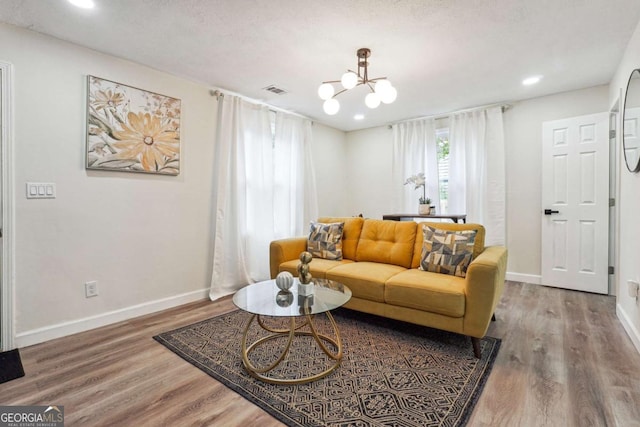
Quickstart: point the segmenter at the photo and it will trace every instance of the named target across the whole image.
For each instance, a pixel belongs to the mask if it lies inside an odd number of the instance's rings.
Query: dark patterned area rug
[[[268,384],[253,378],[244,369],[241,359],[241,341],[243,329],[251,315],[239,310],[153,337],[184,359],[213,377],[289,426],[458,426],[465,425],[482,390],[500,348],[500,340],[486,336],[481,342],[483,358],[475,359],[469,337],[391,320],[345,309],[332,311],[342,337],[344,356],[340,367],[325,378],[304,385],[286,386]],[[295,378],[300,372],[307,374],[324,370],[329,360],[308,337],[297,337],[286,360],[276,372],[283,377]],[[252,354],[252,362],[263,365],[278,358],[286,344],[286,339],[278,339]],[[329,336],[331,329],[325,315],[317,315],[314,322]],[[251,330],[251,340],[264,335],[254,323]],[[277,326],[278,319],[270,319],[270,326]]]

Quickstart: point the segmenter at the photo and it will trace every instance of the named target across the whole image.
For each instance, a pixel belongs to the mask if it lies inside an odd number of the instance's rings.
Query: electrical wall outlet
[[[85,297],[88,298],[98,296],[98,285],[97,281],[93,281],[89,282],[85,282]]]
[[[631,298],[638,298],[639,294],[640,283],[637,281],[631,280],[627,280],[628,286],[628,293]]]

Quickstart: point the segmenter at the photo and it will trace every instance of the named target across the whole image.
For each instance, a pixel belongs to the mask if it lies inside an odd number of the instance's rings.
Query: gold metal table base
[[[317,332],[313,323],[313,315],[306,314],[306,321],[296,326],[296,317],[291,317],[289,328],[285,329],[271,328],[265,324],[259,315],[253,314],[245,328],[242,339],[242,354],[243,364],[248,373],[252,376],[268,383],[289,385],[304,384],[327,376],[339,366],[342,359],[342,344],[338,328],[332,315],[327,310],[326,314],[335,333],[335,339],[326,335]],[[334,363],[323,371],[314,375],[291,379],[274,378],[267,375],[272,371],[287,357],[295,336],[312,336],[317,344],[327,356]],[[249,359],[249,354],[259,346],[272,340],[288,336],[287,343],[282,353],[276,361],[266,367],[255,367]],[[262,329],[271,333],[247,346],[247,336],[249,330],[255,319]],[[325,341],[336,347],[337,351],[333,354],[326,346]],[[311,332],[299,330],[308,325]]]

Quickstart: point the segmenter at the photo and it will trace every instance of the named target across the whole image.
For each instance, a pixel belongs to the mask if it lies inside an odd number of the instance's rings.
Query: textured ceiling
[[[210,86],[229,90],[304,115],[341,130],[366,128],[404,119],[442,113],[475,106],[522,99],[608,83],[640,18],[640,0],[214,0],[95,0],[97,7],[92,10],[79,9],[62,0],[0,0],[0,21],[24,27],[103,52],[134,61]],[[346,69],[356,67],[356,49],[366,46],[372,50],[369,71],[370,77],[387,76],[398,90],[397,102],[370,110],[362,103],[367,89],[361,87],[340,95],[341,111],[335,116],[326,116],[316,92],[321,81],[338,79]],[[521,85],[522,78],[533,74],[545,75],[538,85],[527,87]],[[261,89],[272,84],[287,90],[287,95],[275,95]],[[365,120],[354,121],[355,113],[365,113]]]

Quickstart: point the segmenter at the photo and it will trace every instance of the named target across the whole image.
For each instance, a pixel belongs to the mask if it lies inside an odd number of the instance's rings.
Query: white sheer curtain
[[[216,174],[215,186],[214,251],[210,298],[215,300],[253,282],[269,278],[269,242],[276,238],[304,234],[306,221],[317,216],[316,192],[310,146],[311,142],[310,121],[280,113],[276,114],[276,133],[272,133],[270,113],[267,106],[252,103],[235,96],[225,95],[219,103],[218,118],[218,130],[214,163]]]
[[[393,186],[402,186],[408,177],[423,172],[426,178],[426,194],[431,200],[431,205],[436,206],[436,210],[440,213],[436,138],[435,129],[435,121],[431,119],[423,119],[404,122],[393,125],[393,145],[392,172]],[[422,195],[422,190],[416,190],[412,184],[407,185],[395,192],[394,209],[399,213],[417,213],[418,209],[419,199]]]
[[[316,219],[318,215],[317,196],[316,184],[311,152],[312,131],[310,121],[293,115],[277,112],[275,121],[274,158],[274,182],[273,189],[274,211],[274,238],[279,238],[304,235],[308,233],[309,222]]]
[[[486,229],[486,245],[504,245],[506,232],[505,219],[505,147],[502,111],[500,106],[486,109],[470,111],[451,115],[449,129],[450,153],[449,188],[449,212],[454,213],[467,213],[467,222],[482,223]]]

